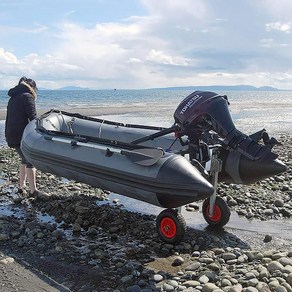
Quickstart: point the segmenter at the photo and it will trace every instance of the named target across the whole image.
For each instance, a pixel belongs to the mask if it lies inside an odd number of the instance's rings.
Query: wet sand
[[[120,106],[115,105],[112,107],[101,107],[79,108],[57,108],[60,110],[69,112],[73,113],[77,113],[88,116],[112,115],[130,114],[133,113],[137,114],[142,113],[151,113],[158,112],[162,115],[168,114],[171,117],[175,107],[171,105],[167,107],[160,105],[155,105],[155,109],[150,106],[141,105],[133,106]],[[6,119],[6,109],[0,109],[0,121]],[[38,116],[39,116],[52,109],[38,109],[37,107],[37,112]]]
[[[79,114],[90,116],[94,116],[108,114],[116,114],[123,113],[127,110],[124,108],[112,108],[114,109],[108,108],[78,108],[73,109],[69,109],[66,111],[72,112],[81,113]],[[0,110],[0,120],[5,120],[6,118],[6,110]],[[38,115],[41,115],[50,110],[50,109],[37,109]],[[128,110],[131,111],[131,109]],[[134,113],[134,108],[133,111]]]
[[[255,236],[261,234],[269,234],[273,236],[283,237],[292,241],[292,228],[291,219],[288,218],[280,220],[267,220],[263,221],[258,219],[252,219],[250,220],[244,217],[239,215],[234,210],[231,214],[230,220],[225,228],[228,231],[238,235]],[[140,201],[117,194],[112,193],[108,196],[110,203],[118,200],[120,204],[124,205],[127,210],[143,214],[153,215],[157,216],[163,209]],[[202,209],[202,201],[196,205],[200,208],[196,211],[193,210],[189,211],[185,209],[187,208],[182,208],[181,213],[185,219],[188,226],[198,230],[204,231],[208,226],[200,210]],[[100,202],[100,204],[104,204],[109,202]],[[113,202],[112,206],[115,206]]]

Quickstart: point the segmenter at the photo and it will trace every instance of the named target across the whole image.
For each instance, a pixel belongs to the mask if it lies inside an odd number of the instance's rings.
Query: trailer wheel
[[[206,199],[203,203],[202,210],[204,218],[209,225],[221,227],[225,225],[229,222],[230,216],[230,210],[226,202],[220,197],[216,197],[215,205],[214,208],[214,212],[213,216],[209,216],[210,204],[210,198]]]
[[[163,211],[157,216],[156,223],[156,225],[158,233],[162,240],[167,243],[177,243],[181,241],[186,231],[186,223],[184,218],[177,210],[173,209],[167,209]]]

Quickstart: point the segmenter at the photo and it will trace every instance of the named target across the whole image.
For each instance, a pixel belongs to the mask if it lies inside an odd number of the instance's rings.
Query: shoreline
[[[115,115],[131,114],[148,113],[171,113],[171,119],[172,117],[172,110],[174,113],[174,108],[171,106],[166,107],[161,105],[155,105],[155,111],[151,106],[139,105],[122,105],[116,106],[112,107],[96,107],[86,108],[82,107],[70,108],[64,109],[66,108],[60,108],[57,110],[68,112],[81,114],[82,115],[94,117],[94,116]],[[42,108],[38,109],[37,107],[37,115],[40,116],[45,113],[51,110],[53,108],[45,108],[47,109]],[[0,121],[6,119],[6,110],[0,110]]]
[[[172,104],[149,104],[145,103],[144,105],[135,105],[131,104],[127,105],[115,105],[111,107],[101,106],[82,107],[58,108],[58,110],[73,113],[77,113],[84,116],[99,118],[127,124],[169,127],[175,122],[174,118],[174,114],[176,107]],[[271,118],[266,117],[261,121],[256,113],[254,119],[248,112],[245,116],[246,107],[240,110],[244,113],[240,117],[237,112],[231,112],[231,116],[236,128],[245,134],[250,135],[260,130],[265,129],[270,136],[277,139],[282,135],[291,135],[291,122],[287,121],[283,121],[283,118],[279,118],[278,116]],[[6,109],[0,109],[0,135],[3,130],[6,117]],[[53,109],[51,108],[37,108],[37,115],[38,117]],[[1,143],[1,135],[0,137],[0,145]]]

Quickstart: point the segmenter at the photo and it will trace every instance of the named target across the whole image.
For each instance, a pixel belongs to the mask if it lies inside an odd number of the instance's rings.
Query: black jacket
[[[37,114],[36,113],[35,99],[36,95],[31,88],[24,84],[20,84],[13,88],[8,91],[8,94],[10,97],[7,108],[7,113],[5,125],[5,135],[7,143],[9,147],[19,147],[24,129],[29,122],[30,121],[36,118]]]

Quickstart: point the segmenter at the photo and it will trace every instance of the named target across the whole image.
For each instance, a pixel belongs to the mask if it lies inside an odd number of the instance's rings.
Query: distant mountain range
[[[175,87],[153,88],[149,88],[155,90],[190,90],[194,91],[198,90],[207,91],[283,91],[283,90],[268,86],[257,87],[249,85],[235,85],[231,86],[219,85],[215,85],[211,86],[179,86]],[[93,89],[76,86],[66,86],[58,89],[56,90],[91,90]],[[42,90],[46,90],[48,89],[42,88],[40,89]],[[110,90],[114,90],[112,89],[107,89]]]
[[[58,89],[59,90],[91,90],[89,88],[85,88],[77,86],[66,86]]]
[[[248,85],[240,85],[228,86],[214,85],[212,86],[191,86],[177,87],[157,88],[158,89],[178,90],[193,90],[216,91],[279,91],[280,89],[268,86],[256,87]]]

